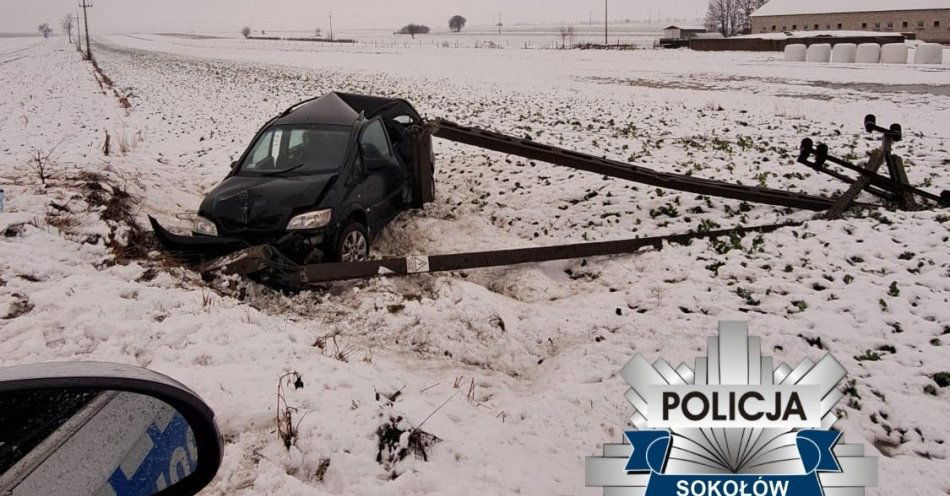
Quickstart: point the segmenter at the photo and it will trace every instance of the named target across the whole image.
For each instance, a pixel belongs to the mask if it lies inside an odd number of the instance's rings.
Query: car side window
[[[296,148],[304,143],[304,135],[307,130],[303,129],[294,129],[290,131],[288,143],[288,149],[292,150]]]
[[[267,132],[257,143],[251,153],[250,160],[248,163],[248,168],[253,169],[257,168],[267,159],[271,156],[271,152],[273,140],[273,132]]]
[[[392,155],[384,127],[379,120],[372,122],[366,126],[360,138],[360,144],[362,152],[364,158],[371,159],[388,158],[392,157]]]

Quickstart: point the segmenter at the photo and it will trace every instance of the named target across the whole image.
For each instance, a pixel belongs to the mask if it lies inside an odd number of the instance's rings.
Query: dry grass
[[[429,450],[433,445],[442,441],[439,437],[422,430],[423,425],[454,398],[454,394],[434,410],[418,425],[413,427],[407,418],[392,411],[392,407],[401,394],[401,390],[389,395],[377,392],[376,397],[377,401],[385,399],[382,405],[384,412],[379,416],[385,420],[376,430],[378,451],[376,461],[388,471],[392,480],[400,476],[396,466],[400,462],[411,455],[428,462]],[[402,443],[403,435],[407,433],[405,445]]]
[[[51,171],[56,165],[52,158],[57,148],[61,145],[63,141],[61,141],[47,152],[34,148],[31,151],[26,163],[27,167],[31,169],[39,180],[41,185],[45,188],[50,177]]]
[[[131,194],[125,185],[116,184],[108,179],[105,175],[97,172],[83,171],[76,178],[86,201],[90,204],[102,208],[100,215],[103,220],[111,223],[115,234],[108,242],[109,247],[116,259],[116,263],[126,263],[132,260],[144,259],[155,246],[154,236],[136,221],[136,213],[141,199]]]
[[[294,416],[299,410],[298,408],[289,406],[284,395],[284,387],[292,387],[295,389],[300,389],[304,387],[302,378],[298,372],[292,371],[280,377],[278,381],[277,392],[277,407],[276,422],[277,432],[286,449],[289,449],[296,444],[299,430],[299,425],[309,412],[307,412],[294,423]]]

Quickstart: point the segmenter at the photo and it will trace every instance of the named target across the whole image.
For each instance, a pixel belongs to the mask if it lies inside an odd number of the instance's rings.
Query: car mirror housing
[[[223,445],[212,411],[202,399],[183,385],[163,375],[134,366],[93,362],[62,362],[29,365],[0,369],[0,494],[13,496],[35,494],[113,494],[143,496],[194,495],[210,483],[221,464]]]
[[[378,170],[392,165],[393,160],[389,158],[383,157],[375,157],[373,158],[365,158],[364,161],[367,170]]]
[[[230,169],[233,170],[237,169],[239,162],[237,161],[232,161],[230,165]]]

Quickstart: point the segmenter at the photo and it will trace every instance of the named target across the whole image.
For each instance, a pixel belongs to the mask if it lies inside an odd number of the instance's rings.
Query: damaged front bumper
[[[241,239],[206,236],[187,236],[177,235],[164,228],[153,218],[148,217],[155,235],[160,245],[169,253],[185,262],[195,264],[199,272],[203,274],[218,273],[228,275],[234,274],[254,277],[257,280],[288,289],[301,289],[301,266],[286,256],[276,246],[269,244],[253,245]]]
[[[189,262],[198,263],[223,256],[250,247],[249,243],[241,239],[207,236],[184,236],[175,234],[162,227],[155,218],[149,216],[149,220],[155,235],[161,247],[174,256]]]

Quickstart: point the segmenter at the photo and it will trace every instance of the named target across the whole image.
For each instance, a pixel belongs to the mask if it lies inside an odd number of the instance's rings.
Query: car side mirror
[[[109,494],[142,496],[195,495],[210,482],[221,464],[223,445],[211,410],[200,397],[179,383],[163,375],[134,366],[92,362],[59,362],[0,369],[0,494]]]
[[[390,158],[382,157],[376,157],[372,158],[363,159],[367,170],[379,170],[392,165],[392,161]]]
[[[238,161],[232,161],[230,165],[230,168],[231,170],[235,170],[238,166]]]

